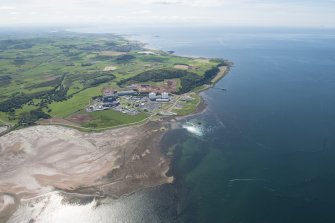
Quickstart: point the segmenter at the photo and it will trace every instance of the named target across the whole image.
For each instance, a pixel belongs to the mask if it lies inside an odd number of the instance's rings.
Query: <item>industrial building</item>
[[[116,96],[103,96],[102,100],[104,103],[108,103],[116,101]]]
[[[157,96],[155,92],[151,92],[150,94],[149,92],[149,99],[152,100],[156,100]]]
[[[168,102],[171,100],[169,99],[158,98],[157,100],[156,98],[156,102]]]
[[[167,92],[163,92],[162,95],[162,99],[169,99],[169,94]]]
[[[108,108],[115,107],[121,104],[120,103],[119,101],[112,101],[114,102],[109,102],[103,103],[103,107]]]
[[[149,98],[151,101],[162,102],[169,102],[170,100],[170,98],[169,93],[165,92],[164,91],[161,95],[157,95],[155,92],[151,92],[150,94],[149,92]]]
[[[134,95],[138,95],[138,92],[133,90],[129,90],[131,91],[121,91],[116,93],[118,97],[119,96],[123,96]]]

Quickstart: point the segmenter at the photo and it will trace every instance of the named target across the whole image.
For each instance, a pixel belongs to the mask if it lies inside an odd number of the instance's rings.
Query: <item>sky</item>
[[[335,0],[0,0],[0,26],[15,26],[78,25],[105,24],[128,25],[196,25],[242,26],[262,26],[335,27]]]

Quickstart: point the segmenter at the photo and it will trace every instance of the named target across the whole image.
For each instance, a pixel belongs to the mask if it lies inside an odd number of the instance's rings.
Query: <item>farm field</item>
[[[17,36],[13,38],[0,37],[0,120],[14,124],[34,124],[38,119],[59,118],[65,119],[76,114],[82,114],[93,98],[102,95],[102,88],[112,88],[116,90],[129,90],[129,84],[149,84],[158,86],[167,80],[173,80],[175,93],[185,93],[207,82],[217,70],[219,65],[223,63],[223,60],[192,58],[176,56],[162,51],[154,50],[146,51],[143,44],[128,40],[118,35],[104,34],[79,34],[67,32],[53,34],[45,34],[37,36]],[[108,110],[92,114],[90,121],[80,124],[84,127],[106,127],[140,121],[147,118],[148,114],[142,113],[132,116],[115,111]],[[183,114],[188,112],[180,111],[178,113]]]

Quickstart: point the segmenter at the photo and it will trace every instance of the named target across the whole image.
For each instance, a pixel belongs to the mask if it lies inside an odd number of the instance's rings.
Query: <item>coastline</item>
[[[201,93],[197,93],[200,99],[200,101],[195,110],[191,113],[187,115],[181,116],[179,116],[175,117],[175,120],[179,121],[184,120],[191,117],[202,114],[206,112],[208,108],[208,105],[205,100],[200,94]],[[201,92],[203,92],[202,90]]]
[[[212,80],[212,85],[204,85],[203,88],[200,89],[194,92],[200,97],[200,101],[195,110],[190,114],[184,116],[180,116],[176,117],[176,120],[181,120],[198,115],[199,115],[206,112],[208,107],[207,108],[207,104],[205,100],[201,95],[201,93],[213,87],[229,73],[233,63],[231,62],[230,61],[228,66],[223,66],[226,68],[223,70],[220,69],[220,71]]]
[[[175,119],[177,120],[181,120],[191,116],[193,116],[197,114],[200,114],[206,111],[207,104],[200,94],[201,93],[215,86],[215,84],[219,82],[222,79],[229,73],[233,63],[229,62],[228,66],[223,66],[219,67],[220,71],[212,80],[212,84],[210,85],[204,85],[199,89],[194,92],[199,96],[200,100],[200,101],[195,110],[191,113],[187,115],[180,116],[176,116]],[[78,126],[62,123],[53,122],[48,120],[46,120],[38,121],[38,125],[42,125],[51,126],[51,125],[64,127],[71,128],[84,132],[101,132],[116,129],[127,127],[132,127],[145,125],[147,123],[151,121],[151,118],[155,115],[151,115],[145,119],[138,122],[115,126],[95,129]],[[5,134],[9,132],[9,131],[5,133]]]
[[[213,86],[217,83],[223,78],[230,72],[230,68],[231,68],[233,64],[230,61],[228,66],[223,66],[219,67],[220,71],[219,72],[212,80],[212,84]]]
[[[48,197],[50,193],[61,193],[65,202],[71,198],[80,200],[89,197],[96,199],[108,197],[116,199],[122,196],[128,196],[138,191],[174,182],[174,177],[169,175],[171,159],[160,151],[160,143],[163,136],[171,129],[172,121],[180,121],[206,112],[208,108],[205,99],[199,94],[210,88],[227,75],[230,69],[229,64],[224,71],[220,71],[212,80],[212,85],[205,85],[195,93],[199,96],[200,100],[194,111],[190,114],[183,116],[161,118],[155,121],[151,120],[152,115],[142,121],[121,126],[116,126],[97,130],[75,126],[53,123],[41,124],[6,132],[2,137],[0,134],[0,148],[4,148],[0,158],[0,216],[0,221],[8,220],[14,212],[20,208],[20,204],[38,200],[42,197]]]
[[[0,219],[8,219],[19,208],[19,204],[36,200],[40,197],[48,196],[49,192],[58,192],[67,198],[72,197],[80,200],[88,197],[99,198],[110,197],[116,199],[122,196],[127,196],[141,190],[175,182],[173,176],[167,176],[170,170],[171,159],[160,151],[160,142],[165,133],[171,129],[172,120],[179,121],[204,113],[208,108],[205,99],[198,93],[200,100],[195,111],[188,115],[153,121],[147,121],[143,124],[106,130],[101,132],[85,133],[73,128],[55,125],[38,125],[12,131],[0,138],[0,147],[5,149],[0,158],[1,163],[0,170],[0,200],[6,200],[5,196],[11,196],[16,202],[12,203],[0,202]],[[70,165],[77,170],[73,172],[66,172],[69,166]],[[27,160],[24,165],[30,165],[29,169],[22,165],[22,159]],[[45,151],[44,147],[48,147],[49,153]],[[24,184],[20,183],[22,179],[26,179]],[[66,149],[71,145],[72,151]],[[81,171],[78,166],[86,170]],[[129,166],[133,172],[129,173]],[[66,174],[62,176],[65,170]]]

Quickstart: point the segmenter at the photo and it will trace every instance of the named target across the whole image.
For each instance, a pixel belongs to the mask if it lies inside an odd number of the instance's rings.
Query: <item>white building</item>
[[[149,99],[151,100],[155,100],[157,97],[155,92],[151,92],[150,94],[149,92]]]
[[[169,94],[167,92],[163,92],[162,95],[162,99],[169,99]]]
[[[155,100],[157,101],[155,102],[169,102],[170,100],[171,99],[166,99],[160,98]]]

